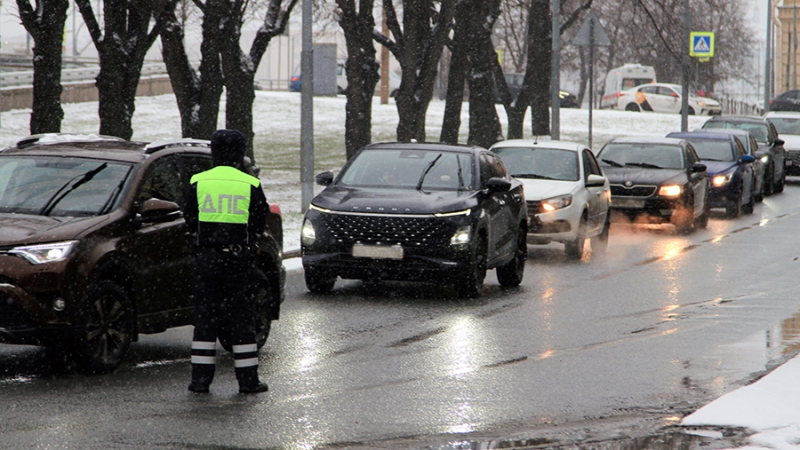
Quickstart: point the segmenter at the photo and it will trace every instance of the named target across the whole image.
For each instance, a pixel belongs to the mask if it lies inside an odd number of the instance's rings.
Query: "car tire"
[[[337,277],[309,267],[304,269],[304,273],[305,283],[308,290],[313,293],[322,294],[331,292],[335,284]]]
[[[485,238],[480,236],[477,244],[467,268],[467,273],[462,275],[455,283],[455,288],[458,295],[465,298],[476,298],[480,296],[487,268],[487,256],[488,246]]]
[[[693,107],[688,107],[687,113],[689,114],[687,115],[695,115],[696,113]]]
[[[579,224],[577,237],[573,240],[565,243],[565,251],[567,259],[576,260],[581,260],[585,247],[587,222],[585,216],[583,216]]]
[[[81,324],[79,334],[74,342],[71,349],[78,365],[79,370],[89,373],[107,373],[114,370],[120,364],[128,350],[135,334],[136,322],[136,315],[131,302],[126,292],[114,282],[103,280],[92,284],[88,287],[76,319],[77,323]]]
[[[518,286],[522,281],[524,275],[525,263],[527,259],[527,231],[521,226],[518,234],[517,245],[515,250],[513,259],[503,266],[497,267],[496,272],[497,279],[501,286],[508,287]]]
[[[737,197],[733,206],[726,208],[726,215],[731,218],[736,218],[740,217],[743,211],[743,192],[740,187]]]
[[[604,223],[603,229],[600,234],[591,238],[591,248],[593,254],[604,254],[606,251],[608,246],[610,226],[610,209],[606,215],[606,219]]]
[[[626,111],[641,112],[641,110],[638,106],[638,105],[631,103],[632,104],[628,104],[625,108]]]
[[[270,285],[269,280],[262,270],[256,268],[253,282],[256,286],[252,287],[256,291],[255,310],[256,345],[259,350],[265,345],[271,329],[271,309],[274,301]],[[218,324],[218,339],[222,347],[228,352],[232,352],[232,324],[226,320],[220,320]]]
[[[773,193],[781,193],[784,191],[785,185],[785,173],[780,179],[774,186],[773,191]]]
[[[704,201],[704,206],[703,211],[700,216],[696,218],[693,224],[693,229],[705,229],[707,228],[710,215],[711,206],[709,200],[708,191],[706,194]]]
[[[765,177],[763,185],[763,196],[771,196],[774,192],[774,170],[766,170],[765,173]]]

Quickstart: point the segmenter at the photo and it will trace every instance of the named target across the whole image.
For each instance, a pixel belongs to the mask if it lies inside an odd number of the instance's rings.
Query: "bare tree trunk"
[[[446,95],[446,101],[440,141],[445,143],[458,144],[461,121],[461,113],[464,96],[466,77],[470,67],[467,49],[469,37],[469,27],[471,23],[468,19],[469,12],[465,6],[468,2],[460,2],[455,13],[454,33],[453,37]]]
[[[61,124],[64,114],[61,105],[61,97],[62,87],[61,83],[62,43],[64,26],[67,16],[68,0],[44,0],[37,2],[37,11],[34,10],[28,0],[17,0],[21,20],[25,28],[33,38],[35,44],[33,51],[33,100],[30,127],[31,134],[36,134],[54,132],[60,132]]]
[[[552,54],[552,12],[550,6],[550,0],[532,0],[530,16],[533,21],[531,28],[530,44],[528,60],[536,63],[532,67],[529,63],[529,68],[534,70],[532,80],[533,84],[531,92],[531,122],[533,135],[550,135],[550,101]]]
[[[488,148],[495,143],[503,139],[501,126],[495,105],[494,83],[494,70],[497,59],[497,55],[491,41],[492,29],[499,14],[500,0],[473,0],[466,2],[470,11],[471,23],[469,27],[471,34],[470,58],[472,69],[469,80],[470,92],[470,112],[468,144],[476,145]]]
[[[349,160],[359,149],[371,142],[372,134],[371,125],[372,103],[373,94],[380,77],[380,65],[376,58],[376,52],[373,39],[373,31],[375,24],[373,13],[373,0],[361,0],[357,9],[354,0],[336,0],[341,12],[339,23],[345,35],[348,54],[347,60],[345,64],[348,86],[345,93],[347,98],[346,106],[345,139],[346,156]]]

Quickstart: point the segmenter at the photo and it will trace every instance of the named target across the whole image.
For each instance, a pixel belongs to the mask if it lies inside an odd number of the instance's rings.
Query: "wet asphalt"
[[[332,295],[312,295],[304,289],[301,270],[288,273],[286,302],[260,357],[260,373],[271,391],[257,396],[238,395],[231,356],[220,352],[216,379],[208,396],[188,393],[190,326],[143,337],[133,345],[125,363],[113,373],[94,377],[76,373],[53,352],[36,347],[0,346],[0,448],[172,449],[453,448],[721,448],[742,444],[747,430],[682,430],[677,427],[681,418],[717,397],[754,380],[795,354],[800,347],[800,303],[797,297],[800,268],[800,202],[800,184],[791,183],[783,194],[767,197],[752,214],[733,219],[714,212],[707,230],[681,236],[668,229],[644,229],[614,224],[606,255],[585,254],[580,262],[565,259],[562,245],[531,246],[522,287],[502,290],[491,271],[480,299],[460,300],[451,286],[430,284],[338,282]]]

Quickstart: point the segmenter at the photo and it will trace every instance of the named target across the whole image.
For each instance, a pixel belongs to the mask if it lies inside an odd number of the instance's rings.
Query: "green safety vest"
[[[199,222],[207,222],[237,224],[248,224],[251,186],[257,187],[261,184],[258,179],[242,172],[230,166],[218,166],[212,169],[196,174],[191,178],[190,183],[197,183],[198,218]]]

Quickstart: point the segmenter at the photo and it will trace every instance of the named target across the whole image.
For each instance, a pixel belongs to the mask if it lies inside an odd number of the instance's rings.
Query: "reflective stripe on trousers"
[[[258,367],[258,351],[256,343],[251,344],[233,345],[232,348],[234,355],[234,368]]]
[[[209,342],[207,341],[192,341],[191,358],[191,364],[208,364],[213,365],[215,364],[216,346],[216,341]]]

